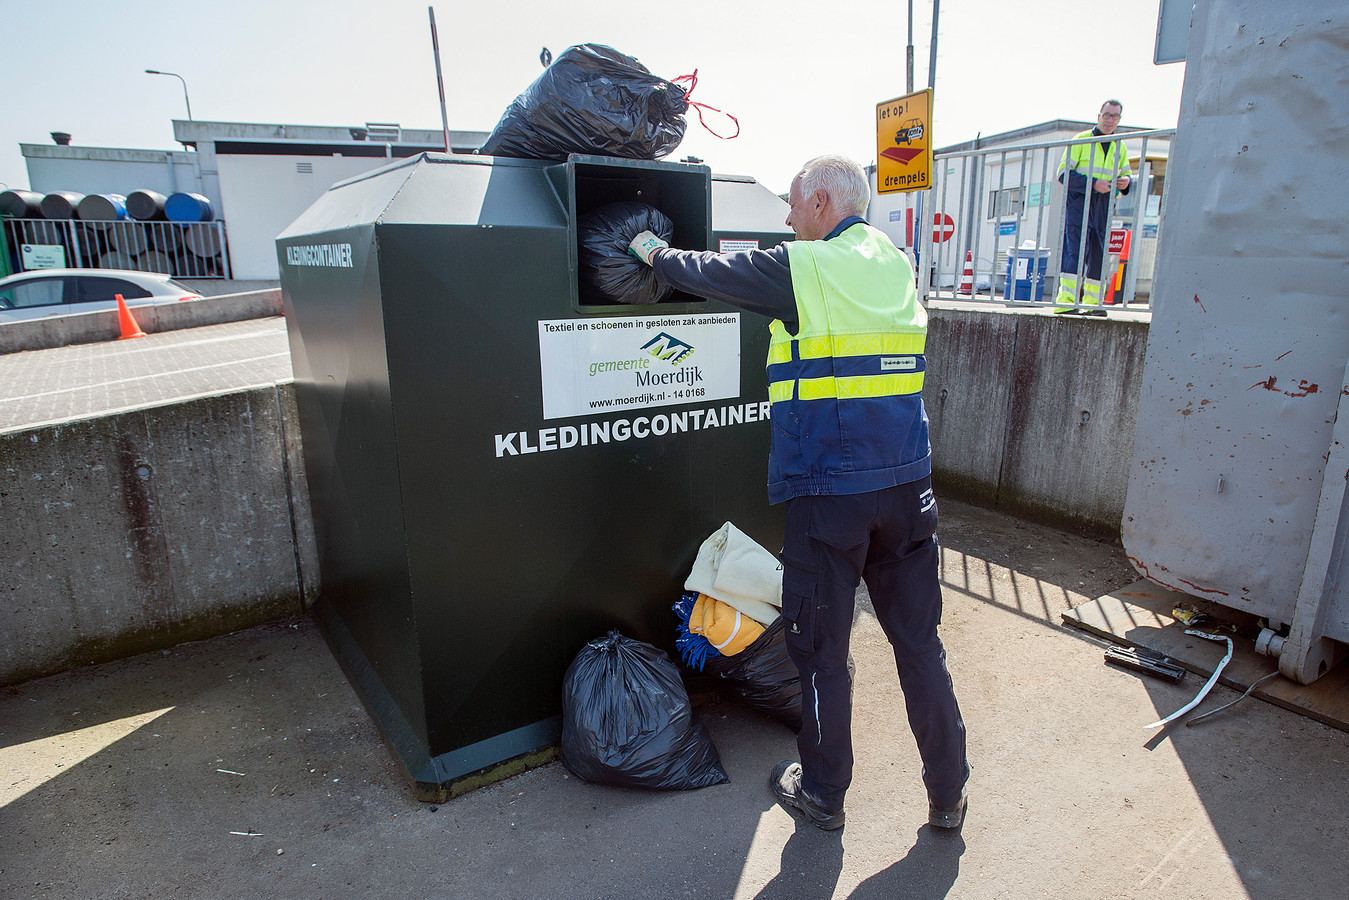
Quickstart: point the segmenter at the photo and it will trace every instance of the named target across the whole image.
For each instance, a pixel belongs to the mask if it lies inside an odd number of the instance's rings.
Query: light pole
[[[193,121],[187,87],[185,80],[182,76],[176,73],[162,71],[149,69],[145,69],[145,73],[155,75],[163,75],[176,77],[182,82],[189,121]]]

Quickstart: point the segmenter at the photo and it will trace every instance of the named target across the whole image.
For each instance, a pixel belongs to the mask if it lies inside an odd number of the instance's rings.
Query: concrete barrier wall
[[[292,385],[287,384],[0,435],[0,635],[0,685],[222,633],[301,611],[318,590],[318,568]],[[934,449],[934,479],[941,494],[1104,537],[1119,536],[1148,326],[1141,322],[936,307],[931,311],[925,391]]]
[[[132,307],[131,312],[141,330],[148,334],[267,317],[283,315],[283,304],[279,287],[187,301]],[[101,312],[64,315],[0,325],[0,354],[114,340],[121,335],[119,315],[116,310]]]
[[[317,589],[318,570],[292,383],[0,435],[0,603],[0,685],[228,632],[302,611]]]
[[[998,309],[933,309],[930,317],[924,397],[929,413],[934,456],[934,481],[941,493],[1058,526],[1104,537],[1119,537],[1130,464],[1148,330],[1147,322],[1107,318],[1024,314]]]

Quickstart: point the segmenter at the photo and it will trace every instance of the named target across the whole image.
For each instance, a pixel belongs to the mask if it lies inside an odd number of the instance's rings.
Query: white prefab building
[[[369,123],[359,127],[232,123],[173,120],[175,140],[196,151],[164,151],[51,145],[21,144],[33,192],[71,191],[80,194],[127,194],[144,189],[168,195],[178,192],[198,193],[210,200],[215,220],[226,221],[229,273],[235,279],[275,280],[279,277],[274,238],[334,183],[383,166],[392,160],[445,149],[443,131],[404,129],[397,125]],[[454,152],[470,152],[485,141],[487,132],[450,132]]]

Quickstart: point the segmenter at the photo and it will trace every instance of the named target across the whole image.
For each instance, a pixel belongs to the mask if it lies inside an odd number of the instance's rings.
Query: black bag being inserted
[[[570,665],[564,679],[561,759],[568,770],[588,783],[658,790],[694,789],[729,782],[713,742],[693,709],[676,667],[664,652],[649,644],[626,638],[615,630],[587,644]]]
[[[683,116],[689,107],[681,86],[650,73],[640,62],[609,47],[597,44],[582,44],[565,50],[528,89],[510,104],[479,153],[500,156],[564,161],[570,153],[602,155],[639,159],[656,159],[671,153],[683,139],[686,126]]]
[[[785,639],[785,619],[780,616],[754,641],[736,655],[709,654],[702,671],[727,681],[731,690],[751,707],[771,715],[795,731],[799,731],[802,723],[800,682],[798,669],[788,654]]]
[[[672,294],[672,288],[659,282],[650,268],[627,251],[632,239],[643,231],[651,231],[667,243],[673,238],[674,226],[670,219],[654,207],[636,201],[621,201],[606,205],[581,216],[578,222],[579,266],[579,282],[582,304],[655,304]]]

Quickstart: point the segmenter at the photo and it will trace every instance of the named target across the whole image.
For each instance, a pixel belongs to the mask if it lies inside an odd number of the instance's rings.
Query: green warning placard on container
[[[877,191],[881,194],[929,189],[932,157],[931,129],[932,89],[929,88],[877,104],[876,111],[877,137]]]

